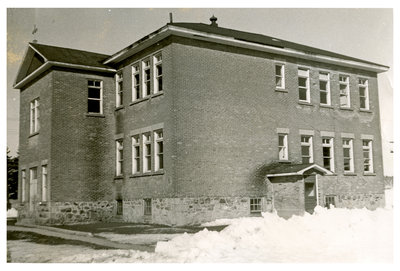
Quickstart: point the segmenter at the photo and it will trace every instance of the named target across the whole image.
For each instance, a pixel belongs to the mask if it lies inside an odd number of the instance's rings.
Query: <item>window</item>
[[[47,201],[48,182],[48,179],[47,166],[45,165],[43,166],[42,167],[42,201]]]
[[[116,214],[118,215],[122,215],[123,213],[123,203],[122,199],[118,199],[116,200],[117,204],[117,209]]]
[[[288,160],[288,149],[287,134],[278,134],[278,146],[279,160]]]
[[[333,138],[323,138],[322,141],[323,162],[324,169],[325,168],[331,171],[334,171],[334,153],[333,142]]]
[[[149,59],[142,61],[143,81],[143,97],[149,96],[151,93],[151,78],[150,59]]]
[[[132,101],[137,100],[141,98],[140,87],[140,73],[139,64],[136,64],[132,66],[132,78],[133,82],[132,91]]]
[[[325,72],[320,72],[319,75],[319,80],[320,98],[320,104],[325,105],[329,105],[331,104],[330,91],[330,82],[329,73]]]
[[[30,135],[39,131],[39,98],[37,98],[30,102]]]
[[[27,171],[23,170],[21,172],[21,201],[24,202],[26,201],[26,172]]]
[[[262,209],[261,208],[261,198],[250,198],[250,212],[253,213],[260,213]]]
[[[152,168],[151,145],[151,134],[149,133],[145,133],[147,134],[143,134],[143,172],[150,172]]]
[[[359,79],[358,82],[359,91],[360,101],[360,109],[369,110],[369,97],[368,84],[368,80],[366,79]]]
[[[119,107],[123,105],[123,74],[122,72],[118,72],[116,76],[116,107]]]
[[[151,215],[152,213],[152,200],[150,199],[144,199],[144,215]]]
[[[363,155],[364,173],[373,173],[373,166],[372,147],[372,140],[362,140],[363,148]]]
[[[30,186],[29,184],[30,190],[30,200],[35,201],[36,201],[37,193],[37,167],[33,167],[35,168],[30,168]]]
[[[122,176],[123,172],[123,143],[122,139],[116,141],[116,176]]]
[[[340,99],[340,106],[343,107],[350,107],[350,101],[349,82],[349,77],[347,76],[341,76],[343,75],[339,76],[339,85],[340,95],[339,93]]]
[[[276,88],[280,89],[284,89],[285,87],[285,72],[284,65],[282,64],[275,64],[275,76]]]
[[[331,195],[327,196],[325,196],[325,207],[329,209],[331,208],[331,205],[335,207],[336,207],[335,198],[335,196]]]
[[[138,135],[136,135],[132,137],[132,162],[133,160],[132,167],[132,172],[133,174],[138,173],[140,172],[140,168],[141,164],[140,160],[140,136]]]
[[[304,164],[313,163],[313,153],[312,136],[304,135],[302,135],[301,138],[301,149],[302,163]]]
[[[299,96],[299,100],[302,101],[306,102],[310,102],[310,97],[309,78],[309,70],[307,69],[299,68],[298,71],[298,78]]]
[[[94,80],[88,80],[88,113],[98,113],[103,114],[102,109],[103,111],[102,104],[102,81]]]
[[[154,132],[155,144],[155,171],[162,170],[163,168],[163,131],[161,130]]]
[[[154,93],[159,93],[157,92],[163,91],[163,87],[162,72],[162,57],[161,53],[154,56],[154,74],[155,78]]]
[[[354,167],[353,148],[353,140],[351,139],[343,139],[342,142],[343,150],[344,168],[344,172],[354,172]]]

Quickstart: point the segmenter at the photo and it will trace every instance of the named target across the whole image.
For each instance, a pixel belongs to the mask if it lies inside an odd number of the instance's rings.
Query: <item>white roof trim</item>
[[[29,47],[32,49],[43,58],[46,63],[48,60],[48,59],[35,48],[33,48],[35,47],[31,45],[33,44],[29,44]]]
[[[326,175],[330,175],[334,173],[316,164],[314,164],[307,167],[297,172],[286,173],[268,174],[267,173],[266,177],[273,177],[290,176],[294,176],[303,175],[304,173],[305,172],[311,169],[317,169],[322,172],[326,174]]]

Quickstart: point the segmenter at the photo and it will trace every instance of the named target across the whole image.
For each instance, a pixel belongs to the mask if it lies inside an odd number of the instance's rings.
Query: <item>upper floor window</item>
[[[340,75],[339,78],[340,102],[340,106],[343,107],[350,107],[350,100],[349,81],[349,76],[346,76]]]
[[[132,136],[132,162],[133,160],[132,167],[132,172],[133,174],[141,172],[140,171],[141,164],[140,153],[140,136],[138,135],[134,135],[136,136]]]
[[[151,72],[150,59],[145,59],[147,60],[142,61],[142,67],[143,85],[143,97],[149,96],[151,93]]]
[[[320,98],[320,104],[325,105],[329,105],[331,104],[330,85],[330,80],[329,73],[325,72],[320,72],[319,75],[319,80]]]
[[[343,158],[344,168],[344,172],[354,172],[354,166],[353,147],[353,140],[351,139],[344,139],[342,140],[343,152]]]
[[[132,84],[133,82],[132,89],[132,99],[133,101],[141,98],[140,87],[140,73],[139,64],[136,64],[132,66]]]
[[[152,159],[151,152],[152,154],[151,147],[151,135],[150,133],[146,133],[142,135],[143,147],[143,172],[150,172],[152,169]]]
[[[278,134],[278,146],[279,160],[288,160],[288,141],[287,139],[288,135],[286,134]]]
[[[116,79],[116,107],[122,106],[123,104],[123,75],[122,71],[118,73],[117,72]]]
[[[368,80],[366,79],[360,79],[362,78],[358,79],[359,94],[360,100],[360,109],[370,110],[369,109],[369,97],[368,84]]]
[[[284,89],[285,87],[285,73],[284,64],[275,64],[275,80],[276,88],[279,89]]]
[[[96,80],[88,80],[88,113],[98,113],[102,114],[103,113],[102,102],[102,81]]]
[[[154,74],[155,78],[154,93],[159,93],[157,92],[163,91],[163,80],[162,75],[163,77],[162,68],[162,56],[160,52],[159,54],[155,55],[154,58]]]
[[[331,171],[334,171],[334,155],[333,138],[322,138],[322,142],[323,160],[323,167]]]
[[[116,141],[116,176],[122,176],[123,174],[123,140],[121,139],[117,140]]]
[[[155,171],[161,170],[164,168],[163,165],[163,131],[161,130],[159,130],[154,132],[155,146]]]
[[[40,127],[39,124],[39,98],[37,98],[30,102],[30,134],[32,134],[38,132]]]
[[[299,100],[305,102],[310,102],[310,97],[309,74],[309,70],[304,68],[299,68],[298,71],[298,78],[299,96]]]
[[[304,164],[313,163],[313,143],[312,136],[306,135],[301,135],[301,149],[302,163]]]
[[[43,165],[45,166],[42,166],[42,201],[47,201],[48,181],[47,165]]]
[[[372,144],[372,140],[362,140],[363,148],[363,157],[364,173],[373,173],[373,161]]]

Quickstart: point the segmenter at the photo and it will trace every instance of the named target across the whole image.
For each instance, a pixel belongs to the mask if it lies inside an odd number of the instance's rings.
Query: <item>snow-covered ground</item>
[[[8,209],[7,212],[7,218],[17,218],[18,214],[18,211],[14,208],[10,208],[12,209]]]
[[[220,232],[204,230],[195,234],[181,234],[168,241],[158,242],[154,253],[141,252],[132,250],[96,250],[85,247],[66,245],[49,246],[20,241],[8,241],[8,247],[13,262],[183,262],[284,262],[288,263],[307,262],[393,262],[393,211],[389,209],[379,209],[375,211],[371,211],[364,209],[326,209],[317,207],[314,215],[307,214],[301,217],[295,216],[288,220],[282,219],[275,214],[265,213],[264,217],[254,218],[245,218],[217,221],[209,225],[228,224],[230,225]],[[107,236],[115,240],[128,237],[127,236]]]

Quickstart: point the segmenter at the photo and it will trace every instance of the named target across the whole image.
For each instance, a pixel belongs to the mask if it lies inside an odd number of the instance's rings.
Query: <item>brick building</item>
[[[69,223],[117,219],[129,222],[145,222],[176,225],[199,223],[216,219],[255,215],[275,209],[283,217],[311,212],[316,205],[344,207],[365,207],[373,209],[384,204],[384,186],[377,79],[377,73],[389,70],[386,66],[270,37],[220,27],[212,16],[210,25],[198,23],[170,23],[111,56],[35,43],[29,44],[15,82],[15,88],[20,89],[20,140],[19,209],[20,219],[36,223]]]

